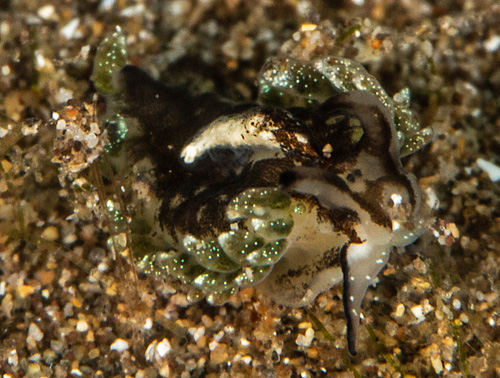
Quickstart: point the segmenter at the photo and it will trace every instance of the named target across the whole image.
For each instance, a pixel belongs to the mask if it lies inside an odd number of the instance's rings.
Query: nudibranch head
[[[124,146],[111,162],[120,176],[146,181],[151,189],[150,198],[135,210],[132,223],[140,221],[151,225],[147,229],[154,242],[146,246],[132,243],[132,249],[138,250],[138,265],[144,272],[176,277],[192,288],[188,298],[195,300],[204,297],[212,304],[224,303],[239,287],[254,286],[277,302],[291,306],[304,306],[312,302],[318,294],[343,282],[343,297],[348,327],[349,352],[355,354],[362,300],[368,287],[387,263],[391,250],[414,242],[421,232],[419,209],[420,193],[414,177],[403,169],[400,156],[414,151],[429,141],[430,132],[421,129],[409,107],[409,93],[405,90],[393,98],[389,97],[377,81],[359,64],[344,58],[326,57],[308,62],[272,58],[262,69],[260,81],[260,104],[238,104],[211,94],[191,94],[179,89],[164,86],[134,66],[125,66],[102,81],[116,109],[131,124],[129,137],[121,135]],[[133,168],[139,164],[147,169]]]

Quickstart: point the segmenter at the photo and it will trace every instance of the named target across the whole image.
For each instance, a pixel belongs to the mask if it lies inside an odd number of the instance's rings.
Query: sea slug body
[[[146,161],[154,176],[152,201],[135,215],[155,228],[155,248],[132,244],[132,249],[138,249],[138,265],[144,272],[174,276],[193,288],[190,297],[194,300],[205,296],[211,304],[221,304],[240,287],[254,286],[277,302],[295,307],[308,305],[322,292],[343,282],[343,299],[348,327],[348,347],[352,355],[356,353],[362,300],[368,287],[387,263],[392,249],[412,244],[421,235],[420,192],[413,176],[403,169],[400,156],[415,152],[430,140],[431,132],[427,129],[422,130],[409,108],[409,92],[405,90],[393,98],[389,97],[377,81],[359,64],[344,58],[326,57],[309,62],[272,58],[262,69],[260,81],[260,103],[235,103],[214,94],[191,94],[181,89],[163,86],[137,67],[126,65],[99,76],[112,110],[130,124],[129,135],[121,132],[119,153],[112,162],[118,175],[134,178],[134,164]]]

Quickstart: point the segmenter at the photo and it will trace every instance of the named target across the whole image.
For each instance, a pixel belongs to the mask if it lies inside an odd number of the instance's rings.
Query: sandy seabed
[[[401,1],[338,1],[334,7],[327,1],[294,1],[182,0],[166,1],[148,0],[58,1],[9,0],[0,2],[0,370],[4,377],[314,377],[500,377],[500,176],[500,5],[496,0]],[[105,222],[92,220],[68,186],[61,187],[60,165],[53,164],[57,117],[71,118],[93,100],[95,92],[91,75],[96,46],[118,24],[127,36],[130,60],[166,83],[185,86],[198,91],[215,91],[234,100],[256,100],[256,77],[264,61],[280,50],[295,54],[335,54],[361,61],[391,95],[407,85],[412,92],[412,106],[419,114],[423,125],[433,125],[435,140],[423,150],[404,159],[405,168],[417,177],[427,200],[435,206],[427,234],[404,253],[393,253],[375,288],[370,289],[363,303],[363,321],[358,356],[352,357],[346,352],[345,327],[340,288],[334,288],[320,295],[312,306],[296,310],[279,306],[249,288],[240,291],[225,306],[213,307],[203,301],[187,306],[186,291],[179,283],[144,277],[136,281],[126,261],[115,260],[107,245],[108,232]]]

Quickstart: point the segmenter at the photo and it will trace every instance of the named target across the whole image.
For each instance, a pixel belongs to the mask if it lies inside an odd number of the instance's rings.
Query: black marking
[[[297,180],[298,179],[297,174],[297,173],[291,170],[281,173],[279,181],[280,185],[284,187],[285,188],[289,187],[294,184]]]
[[[357,317],[354,313],[351,305],[350,298],[351,287],[349,277],[349,272],[350,270],[347,261],[347,250],[349,245],[345,244],[341,250],[340,255],[340,264],[342,269],[343,275],[343,295],[342,297],[347,326],[347,338],[348,350],[351,355],[355,356],[357,353],[357,331],[360,327],[359,322],[359,314]]]

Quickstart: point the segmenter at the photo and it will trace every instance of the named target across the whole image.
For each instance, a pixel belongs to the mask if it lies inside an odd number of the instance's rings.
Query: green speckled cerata
[[[143,236],[149,232],[151,243],[132,243],[143,272],[175,276],[192,288],[190,299],[205,297],[212,304],[221,304],[240,287],[253,286],[279,303],[292,306],[304,306],[312,302],[318,294],[342,282],[350,353],[356,353],[361,302],[368,287],[387,262],[392,248],[411,244],[420,234],[420,193],[414,178],[403,169],[400,157],[419,149],[430,140],[431,131],[421,128],[409,107],[409,93],[406,89],[391,99],[374,77],[359,64],[346,58],[327,57],[308,62],[272,58],[264,67],[260,76],[260,104],[238,104],[213,94],[191,94],[181,89],[164,86],[136,67],[125,66],[101,72],[110,65],[96,62],[97,86],[114,95],[109,100],[113,112],[122,114],[133,131],[111,139],[110,143],[126,143],[113,162],[119,175],[141,182],[146,172],[154,177],[149,198],[133,217],[132,230],[136,219],[146,220]],[[113,49],[108,39],[104,56],[124,55],[122,48]],[[149,167],[141,170],[138,165]]]

